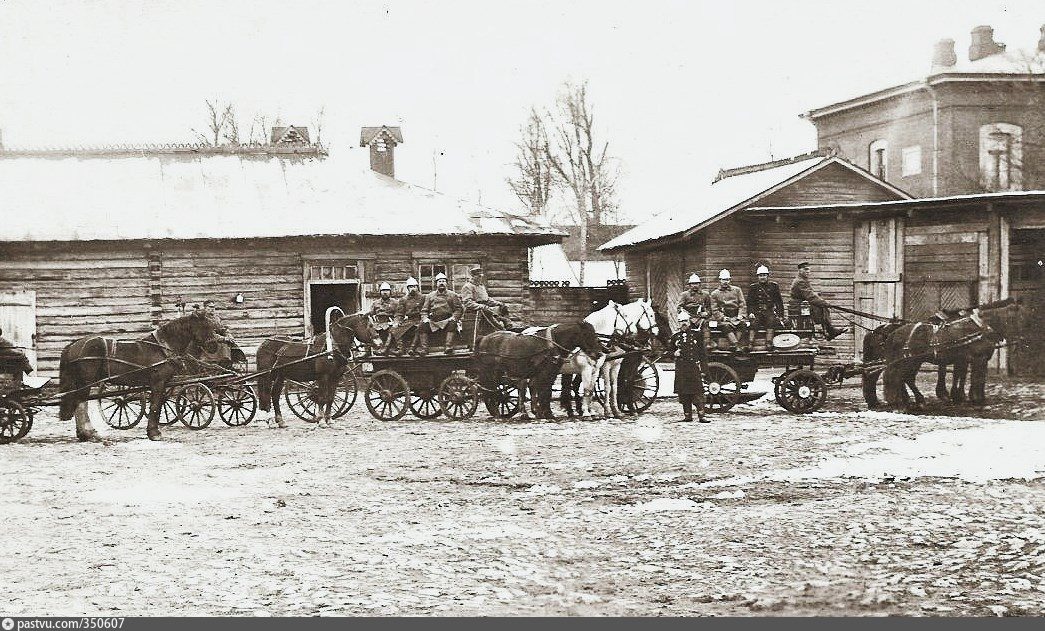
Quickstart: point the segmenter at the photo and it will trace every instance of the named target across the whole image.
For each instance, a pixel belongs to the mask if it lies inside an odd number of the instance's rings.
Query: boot
[[[681,422],[692,422],[692,401],[685,398],[682,402],[683,412],[684,410],[684,416]]]
[[[773,348],[773,339],[775,335],[775,331],[772,329],[767,329],[766,334],[766,350],[770,352]]]
[[[456,340],[457,332],[453,327],[451,323],[451,327],[447,330],[445,346],[443,353],[448,355],[453,353],[453,348],[455,340]]]
[[[727,333],[727,335],[730,345],[732,349],[737,349],[739,344],[737,336],[735,332],[731,331]]]
[[[756,332],[754,326],[748,331],[748,342],[747,346],[754,349],[755,343]]]

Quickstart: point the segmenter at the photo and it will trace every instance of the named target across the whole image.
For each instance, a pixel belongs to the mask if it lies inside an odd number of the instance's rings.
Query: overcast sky
[[[474,199],[481,193],[483,204],[518,206],[504,181],[510,170],[518,129],[531,105],[550,106],[563,79],[589,80],[596,121],[621,163],[620,202],[631,218],[640,219],[683,202],[694,183],[709,179],[719,168],[801,153],[815,147],[813,127],[797,115],[814,107],[917,78],[928,70],[933,42],[943,37],[955,38],[959,55],[965,55],[972,26],[993,24],[997,39],[1012,48],[1034,48],[1045,16],[1041,0],[844,1],[532,1],[353,2],[176,0],[122,1],[0,0],[0,127],[6,147],[192,141],[191,128],[203,126],[205,98],[234,102],[244,123],[258,113],[305,125],[325,106],[324,142],[367,165],[365,150],[357,147],[361,125],[402,125],[406,143],[397,150],[397,177],[432,188],[435,161],[440,191]]]

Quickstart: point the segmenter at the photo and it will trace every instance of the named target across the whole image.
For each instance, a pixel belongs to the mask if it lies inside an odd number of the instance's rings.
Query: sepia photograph
[[[1045,64],[1045,14],[1041,0],[735,0],[501,0],[0,0],[0,524],[1,629],[121,629],[139,618],[640,617],[1039,617],[1045,615]]]

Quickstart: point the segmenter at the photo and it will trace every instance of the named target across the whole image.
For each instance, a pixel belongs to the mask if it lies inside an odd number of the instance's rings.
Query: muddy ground
[[[866,412],[855,389],[833,391],[823,412],[799,418],[763,402],[737,408],[708,425],[676,423],[678,404],[662,400],[638,420],[517,423],[487,420],[380,423],[369,418],[361,402],[333,429],[317,429],[296,420],[284,431],[256,423],[245,428],[169,429],[160,444],[144,440],[144,428],[113,434],[109,444],[79,444],[71,427],[43,414],[24,441],[0,448],[5,553],[0,558],[5,596],[0,615],[537,615],[1041,615],[1045,613],[1045,461],[1045,386],[1009,382],[990,385],[996,402],[973,416],[937,416],[960,411],[939,406],[920,416]]]

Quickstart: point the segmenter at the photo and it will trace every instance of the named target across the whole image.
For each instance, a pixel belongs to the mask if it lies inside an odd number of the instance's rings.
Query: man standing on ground
[[[702,331],[705,319],[700,316],[687,317],[684,313],[680,330],[671,337],[669,347],[675,358],[675,372],[674,389],[683,408],[684,416],[681,422],[691,422],[694,402],[696,405],[698,420],[702,423],[711,422],[705,418],[704,386],[702,374],[708,372],[707,351]]]

